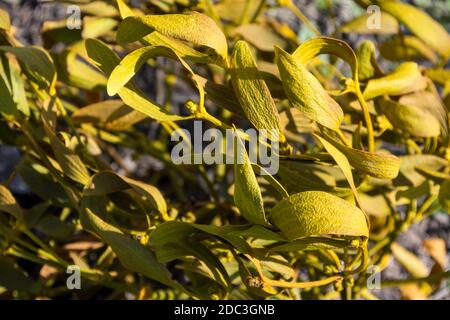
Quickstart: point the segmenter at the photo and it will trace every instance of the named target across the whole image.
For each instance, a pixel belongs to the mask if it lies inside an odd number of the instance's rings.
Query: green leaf
[[[31,190],[44,200],[49,200],[53,205],[67,207],[71,206],[63,188],[58,183],[54,181],[51,175],[47,169],[39,164],[33,163],[25,158],[17,165],[17,170],[20,176]]]
[[[2,102],[0,106],[0,112],[3,114],[11,116],[16,116],[18,115],[18,111],[17,106],[13,98],[13,94],[12,94],[10,85],[5,72],[1,63],[0,64],[0,94],[2,98]]]
[[[392,73],[380,78],[370,80],[367,85],[363,93],[365,99],[368,100],[376,98],[376,97],[386,95],[397,96],[417,91],[422,90],[427,86],[426,79],[423,77],[417,64],[413,62],[404,62],[397,67]]]
[[[330,143],[345,155],[354,168],[361,172],[380,179],[394,179],[399,174],[400,160],[396,157],[387,153],[377,153],[364,151],[351,148],[341,144],[334,140],[328,137],[323,137]]]
[[[195,256],[207,265],[213,277],[219,284],[225,288],[229,287],[231,284],[229,277],[225,268],[218,258],[203,244],[193,240],[190,236],[194,233],[199,233],[200,231],[192,227],[191,224],[185,223],[168,222],[158,226],[152,233],[150,237],[150,242],[156,253],[158,261],[166,263],[187,256]]]
[[[166,111],[163,106],[157,104],[144,97],[144,96],[131,82],[117,92],[118,94],[125,104],[138,111],[145,114],[151,118],[160,121],[173,121],[182,120],[188,118],[172,114]],[[118,56],[101,41],[93,39],[88,39],[86,42],[86,47],[89,56],[104,73],[109,77],[116,66],[119,65],[120,60]]]
[[[119,65],[115,67],[108,79],[107,91],[110,96],[114,95],[137,73],[140,68],[147,60],[160,56],[167,57],[179,61],[188,72],[194,77],[194,73],[188,64],[171,49],[164,47],[156,47],[150,46],[138,49],[129,54],[121,61]],[[198,87],[201,95],[204,94],[202,88],[199,84]]]
[[[446,180],[441,184],[438,196],[439,202],[443,209],[447,211],[447,213],[450,213],[450,180]]]
[[[37,294],[40,289],[40,285],[38,282],[34,281],[19,267],[14,263],[2,255],[0,255],[0,287],[4,287],[10,290],[15,290]]]
[[[72,235],[75,230],[75,226],[71,224],[62,221],[56,216],[50,214],[46,214],[36,222],[36,224],[32,227],[50,237],[62,240],[66,239]]]
[[[100,238],[110,246],[119,259],[123,266],[127,269],[138,273],[169,286],[174,287],[179,287],[179,285],[172,279],[170,274],[166,268],[156,260],[154,253],[148,248],[124,234],[117,228],[109,224],[96,215],[89,207],[85,207],[83,213],[87,223],[89,224],[88,228],[90,227]]]
[[[296,107],[310,119],[317,122],[322,125],[333,130],[337,130],[343,118],[343,113],[340,107],[328,94],[317,79],[307,70],[305,66],[291,55],[276,46],[275,50],[277,63],[285,92],[291,104]]]
[[[73,112],[72,119],[76,124],[85,123],[91,123],[103,127],[108,130],[121,131],[129,129],[134,125],[148,118],[145,114],[134,110],[127,106],[120,100],[106,100],[83,107]]]
[[[351,47],[345,42],[341,40],[335,38],[327,37],[316,37],[302,43],[295,51],[292,55],[297,61],[304,65],[305,65],[313,59],[319,55],[325,54],[329,54],[338,57],[347,63],[350,67],[352,71],[353,77],[356,81],[358,78],[358,62],[355,54]]]
[[[16,201],[16,200],[9,190],[5,186],[1,185],[0,186],[0,210],[9,214],[16,218],[19,222],[23,223],[24,222],[24,218],[23,213],[21,208]]]
[[[61,168],[66,176],[79,183],[83,185],[87,184],[90,176],[88,171],[82,160],[80,158],[74,151],[64,145],[57,136],[49,124],[47,119],[43,115],[42,119],[44,126],[45,131],[50,140],[50,143],[54,153],[54,155]]]
[[[364,213],[359,209],[345,200],[321,191],[307,191],[293,195],[286,199],[281,200],[269,213],[269,218],[277,228],[279,228],[282,234],[291,240],[312,236],[329,235],[351,236],[358,237],[368,237],[369,231]]]
[[[436,21],[423,11],[414,7],[414,6],[404,3],[393,1],[383,1],[378,4],[380,6],[381,10],[390,14],[395,17],[413,33],[424,42],[443,56],[447,58],[450,54],[450,36],[443,26]]]
[[[359,199],[358,194],[353,177],[351,168],[350,163],[345,155],[338,149],[326,140],[319,136],[314,134],[314,136],[319,140],[326,150],[333,158],[342,171],[347,180],[349,185],[358,204],[361,208],[361,204]]]
[[[47,88],[53,85],[56,79],[56,74],[55,67],[49,54],[43,49],[39,47],[32,46],[28,47],[16,47],[0,46],[0,51],[10,52],[15,55],[17,59],[27,67],[27,72],[31,75],[33,79],[42,84]]]
[[[92,196],[100,196],[132,189],[141,199],[145,203],[158,210],[163,215],[167,215],[167,205],[164,197],[157,188],[149,184],[119,175],[110,171],[104,171],[94,175],[84,189],[83,196],[87,197]]]
[[[236,141],[235,146],[236,148],[234,162],[235,187],[234,194],[234,202],[246,220],[253,224],[267,225],[267,220],[265,214],[263,201],[260,188],[256,179],[256,177],[244,146],[240,138],[236,135]]]
[[[89,58],[86,52],[85,40],[82,40],[66,48],[66,50],[61,53],[56,60],[56,65],[59,78],[58,79],[70,85],[78,87],[82,89],[103,91],[106,86],[107,80],[103,73],[90,63],[88,62]]]
[[[249,229],[249,227],[244,225],[226,225],[218,227],[219,226],[196,224],[177,221],[169,221],[162,224],[160,224],[150,236],[150,242],[152,246],[161,246],[182,236],[187,236],[195,233],[199,233],[203,232],[216,237],[231,244],[231,245],[242,253],[248,254],[252,252],[251,248],[245,240],[235,234],[236,231],[243,231]],[[164,254],[169,254],[169,252],[165,252]]]
[[[436,55],[425,43],[415,36],[404,35],[402,36],[395,36],[388,40],[384,41],[380,43],[379,48],[381,55],[386,59],[393,61],[401,61],[417,59],[427,59],[432,62],[436,63],[438,59]]]
[[[301,161],[281,160],[278,174],[283,184],[290,193],[295,193],[312,190],[323,191],[342,197],[348,196],[352,193],[351,189],[344,187],[346,183],[345,177],[342,177],[343,183],[339,180],[341,172],[340,168],[329,166],[324,166],[320,164],[310,163]]]
[[[160,46],[168,47],[177,53],[181,58],[190,60],[199,63],[208,63],[216,61],[214,57],[211,58],[206,54],[196,50],[184,42],[180,40],[164,35],[156,31],[154,31],[144,37],[141,42],[147,45]],[[124,19],[128,17],[136,16],[135,12],[130,8],[121,0],[117,0],[118,5],[121,17]]]
[[[377,105],[383,113],[393,125],[395,128],[417,137],[435,137],[440,135],[441,131],[446,131],[446,113],[442,102],[438,100],[429,92],[423,91],[403,96],[397,101],[381,98],[376,101]],[[436,109],[444,110],[442,113]],[[436,116],[439,116],[439,120]]]
[[[368,40],[364,40],[358,47],[357,51],[358,69],[359,79],[363,81],[374,77],[376,72],[375,65],[376,67],[376,58],[375,54],[376,50],[373,42]]]
[[[212,52],[211,56],[216,55],[218,64],[226,65],[228,48],[225,36],[212,19],[207,16],[196,12],[184,14],[149,15],[142,17],[128,17],[120,24],[117,33],[117,39],[118,43],[127,43],[139,40],[154,31],[173,38],[191,43],[195,46],[209,48]]]
[[[259,130],[263,129],[270,130],[276,129],[281,136],[280,139],[282,143],[286,140],[281,132],[279,125],[279,115],[274,101],[266,84],[262,78],[248,45],[245,41],[238,41],[233,50],[231,62],[231,73],[232,83],[237,97],[248,120]],[[272,133],[268,138],[276,138]]]

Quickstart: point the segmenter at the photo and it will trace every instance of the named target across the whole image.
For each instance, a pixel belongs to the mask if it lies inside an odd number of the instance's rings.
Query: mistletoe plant
[[[450,71],[446,67],[450,54],[450,36],[444,27],[418,8],[398,1],[356,1],[363,14],[335,29],[333,34],[325,37],[291,0],[273,4],[262,0],[146,1],[135,8],[121,1],[70,1],[83,12],[83,30],[67,29],[64,21],[45,22],[42,29],[44,47],[22,45],[16,38],[7,13],[0,10],[0,142],[17,148],[22,156],[8,179],[0,187],[0,297],[55,297],[88,298],[100,292],[100,297],[121,298],[130,293],[140,299],[194,298],[199,299],[332,299],[377,298],[370,290],[398,285],[406,298],[429,296],[449,274],[445,269],[445,247],[440,239],[428,240],[424,245],[435,262],[432,271],[417,257],[397,243],[398,236],[410,226],[435,213],[450,210],[450,142],[448,133],[450,100]],[[248,128],[275,133],[265,137],[280,146],[272,150],[279,164],[278,172],[268,174],[260,163],[251,160],[245,148],[240,148],[233,164],[175,164],[171,156],[171,134],[200,120],[205,127],[236,132]],[[313,37],[300,43],[292,27],[271,17],[272,10],[291,10]],[[411,275],[404,280],[390,279],[373,286],[373,272],[381,272],[393,256]],[[82,291],[71,291],[65,286],[66,269],[75,264],[81,271]],[[160,100],[147,97],[141,76],[154,69],[159,77],[150,84],[165,96]],[[131,169],[126,153],[138,163],[150,158],[157,162],[142,172]],[[340,36],[368,34],[377,36],[358,43],[354,49]],[[12,191],[11,184],[18,176],[27,186],[31,199]],[[363,10],[377,4],[379,28],[370,28],[366,20],[374,18]],[[244,146],[249,137],[242,132],[234,136],[235,145]]]

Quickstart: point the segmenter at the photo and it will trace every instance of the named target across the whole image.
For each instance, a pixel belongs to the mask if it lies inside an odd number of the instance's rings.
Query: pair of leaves
[[[109,77],[107,87],[107,91],[110,96],[114,95],[120,91],[138,71],[141,66],[149,59],[159,56],[164,56],[179,61],[188,72],[195,85],[198,90],[200,98],[200,103],[199,101],[200,108],[203,108],[204,102],[204,85],[200,79],[193,71],[187,63],[170,48],[161,46],[148,46],[136,50],[126,56],[112,71]]]
[[[27,47],[20,47],[0,46],[0,51],[8,52],[16,56],[17,59],[26,66],[25,70],[27,74],[44,88],[48,88],[53,86],[56,80],[56,74],[55,67],[48,53],[44,50],[38,47],[33,46]]]
[[[153,119],[164,122],[181,120],[186,118],[176,115],[174,115],[166,111],[163,106],[157,104],[144,97],[144,95],[135,87],[133,83],[129,83],[117,91],[118,94],[125,104],[138,111],[148,116]],[[90,39],[86,41],[86,48],[89,56],[102,71],[109,77],[113,71],[120,62],[120,58],[106,45],[98,40]]]

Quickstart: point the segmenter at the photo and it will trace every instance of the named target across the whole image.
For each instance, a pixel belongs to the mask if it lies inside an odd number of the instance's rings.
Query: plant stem
[[[354,91],[357,96],[357,97],[362,109],[365,122],[367,128],[368,138],[368,148],[369,152],[374,152],[375,150],[374,135],[373,126],[368,106],[366,102],[360,89],[359,83],[357,81],[355,84],[355,91]]]

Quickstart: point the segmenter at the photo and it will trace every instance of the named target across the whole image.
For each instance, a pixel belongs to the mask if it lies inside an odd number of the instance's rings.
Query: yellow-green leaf
[[[367,85],[363,93],[365,99],[369,100],[379,96],[388,95],[397,96],[421,90],[425,89],[427,85],[426,79],[422,75],[418,65],[413,62],[404,62],[397,67],[392,73],[380,78],[370,80]]]
[[[345,155],[338,149],[330,143],[325,139],[319,136],[314,134],[314,136],[319,140],[326,150],[333,158],[342,171],[347,180],[349,185],[353,192],[353,194],[360,207],[360,202],[355,184],[351,168],[350,163]]]
[[[0,30],[9,30],[11,25],[10,18],[8,12],[2,9],[0,9]]]
[[[89,173],[86,167],[83,162],[77,154],[72,150],[66,146],[60,140],[55,133],[49,124],[47,119],[43,116],[42,120],[43,122],[45,131],[50,140],[50,143],[54,153],[54,155],[64,174],[73,180],[81,184],[85,185],[89,180]]]
[[[390,99],[381,98],[376,102],[380,109],[396,129],[399,129],[407,133],[417,137],[435,137],[440,135],[441,127],[440,123],[433,114],[429,113],[425,107],[420,104],[420,100],[412,99],[402,99],[408,96],[403,96],[398,102]]]
[[[154,31],[170,37],[191,43],[195,46],[202,47],[207,47],[213,51],[211,55],[216,54],[218,63],[226,65],[228,47],[225,36],[212,19],[205,15],[195,12],[183,14],[150,15],[142,17],[128,17],[120,24],[117,33],[117,41],[120,43],[127,43],[139,40]]]
[[[415,255],[397,243],[395,241],[391,246],[392,253],[396,259],[413,277],[421,278],[422,277],[428,277],[429,273],[428,269],[424,263]]]
[[[114,130],[121,131],[126,130],[136,124],[148,118],[145,114],[134,110],[127,106],[120,100],[107,100],[86,106],[77,110],[72,114],[72,118],[75,123],[92,123],[110,130]]]
[[[365,40],[359,45],[357,50],[358,68],[358,72],[360,80],[366,80],[374,77],[376,70],[374,64],[376,64],[375,50],[375,46],[373,42],[368,40]]]
[[[447,58],[450,54],[450,36],[443,26],[436,21],[423,11],[405,3],[393,1],[383,1],[378,4],[380,6],[381,10],[390,14],[395,17],[420,39],[443,56]]]
[[[289,100],[292,105],[298,108],[310,119],[320,124],[333,130],[338,129],[343,118],[343,113],[340,107],[328,94],[317,79],[307,70],[305,66],[291,55],[276,46],[275,53],[284,89]]]
[[[174,115],[165,110],[164,107],[153,102],[148,99],[135,87],[133,83],[129,83],[118,91],[118,94],[125,104],[138,111],[145,114],[151,118],[160,121],[175,121],[185,119],[187,118],[176,115]],[[116,66],[119,65],[120,60],[118,56],[109,48],[105,44],[98,40],[92,39],[88,39],[86,42],[86,47],[89,56],[104,73],[109,76]]]
[[[441,184],[438,197],[439,198],[439,202],[443,209],[447,211],[450,215],[450,180],[446,180]]]
[[[352,166],[359,171],[380,179],[393,179],[399,174],[400,160],[396,157],[387,153],[381,153],[369,152],[351,148],[341,144],[333,139],[325,137],[328,142],[329,142],[346,156]]]
[[[140,197],[143,202],[158,210],[162,215],[167,216],[167,205],[165,199],[161,193],[156,187],[146,183],[129,178],[121,176],[113,172],[108,171],[104,171],[93,176],[85,188],[83,195],[86,196],[100,196],[131,189]]]
[[[258,130],[262,129],[271,130],[276,129],[281,134],[280,141],[285,141],[284,135],[280,132],[278,111],[267,86],[258,70],[248,45],[245,41],[238,41],[233,50],[231,62],[231,72],[232,82],[238,99],[247,118]]]
[[[160,282],[169,286],[176,287],[177,285],[175,281],[171,279],[171,275],[165,267],[157,261],[153,252],[148,248],[124,234],[117,228],[109,224],[96,215],[88,206],[84,210],[84,215],[89,227],[104,241],[109,245],[118,257],[123,266],[128,269]]]
[[[430,49],[425,43],[415,36],[404,35],[402,36],[396,36],[391,39],[384,41],[380,43],[379,48],[381,55],[386,59],[393,61],[404,61],[423,58],[427,59],[435,64],[437,61],[437,57],[433,50]]]
[[[162,34],[156,31],[154,31],[142,38],[142,42],[147,45],[150,44],[154,46],[164,46],[170,48],[178,54],[181,58],[190,60],[199,63],[209,63],[215,61],[214,56],[212,59],[206,54],[194,49],[188,44],[182,41]],[[139,15],[137,14],[121,0],[117,0],[118,5],[121,17],[124,19],[128,17]]]
[[[281,160],[278,174],[280,177],[282,183],[289,192],[290,193],[295,193],[312,190],[323,191],[342,197],[351,196],[352,190],[346,187],[347,183],[345,176],[342,175],[342,171],[338,168],[334,166],[324,166],[320,164],[310,163],[303,161]]]
[[[281,232],[286,237],[291,240],[312,236],[327,235],[333,235],[363,237],[368,237],[369,231],[364,213],[359,209],[350,203],[340,198],[321,191],[307,191],[295,194],[286,199],[281,200],[269,213],[269,219]]]
[[[448,161],[442,158],[435,155],[425,154],[420,154],[416,155],[401,156],[400,161],[401,159],[400,168],[400,174],[399,178],[397,182],[403,184],[416,187],[428,180],[415,169],[418,167],[431,170],[438,171],[449,165],[448,164]]]
[[[235,146],[234,169],[235,181],[234,200],[241,213],[250,223],[255,224],[267,225],[267,220],[265,214],[263,199],[261,193],[257,180],[243,143],[240,138],[236,135]]]
[[[83,18],[83,23],[82,38],[86,39],[91,38],[96,38],[104,35],[113,30],[118,24],[118,23],[115,19],[107,17],[92,17],[88,16]]]
[[[357,58],[354,52],[350,46],[345,42],[339,39],[328,37],[316,37],[302,43],[295,51],[292,55],[294,58],[302,64],[305,65],[314,58],[320,55],[325,54],[329,54],[340,58],[347,63],[348,63],[352,71],[353,77],[356,81],[358,78],[358,63]]]
[[[1,185],[0,186],[0,210],[9,214],[16,218],[18,221],[23,222],[23,213],[21,208],[18,204],[16,200],[9,190],[5,186]]]
[[[16,47],[0,46],[0,51],[9,52],[15,55],[17,59],[27,67],[27,71],[29,75],[33,77],[35,80],[44,85],[44,87],[49,87],[54,84],[56,78],[56,74],[55,67],[49,54],[43,49],[39,47],[34,46],[24,47]]]
[[[115,95],[122,87],[126,85],[129,81],[138,71],[143,64],[150,59],[160,56],[167,57],[179,61],[188,72],[192,75],[194,74],[192,70],[187,63],[186,63],[173,51],[169,48],[164,47],[160,47],[146,46],[148,47],[143,47],[136,50],[127,55],[114,69],[109,77],[107,87],[107,91],[110,96]]]

